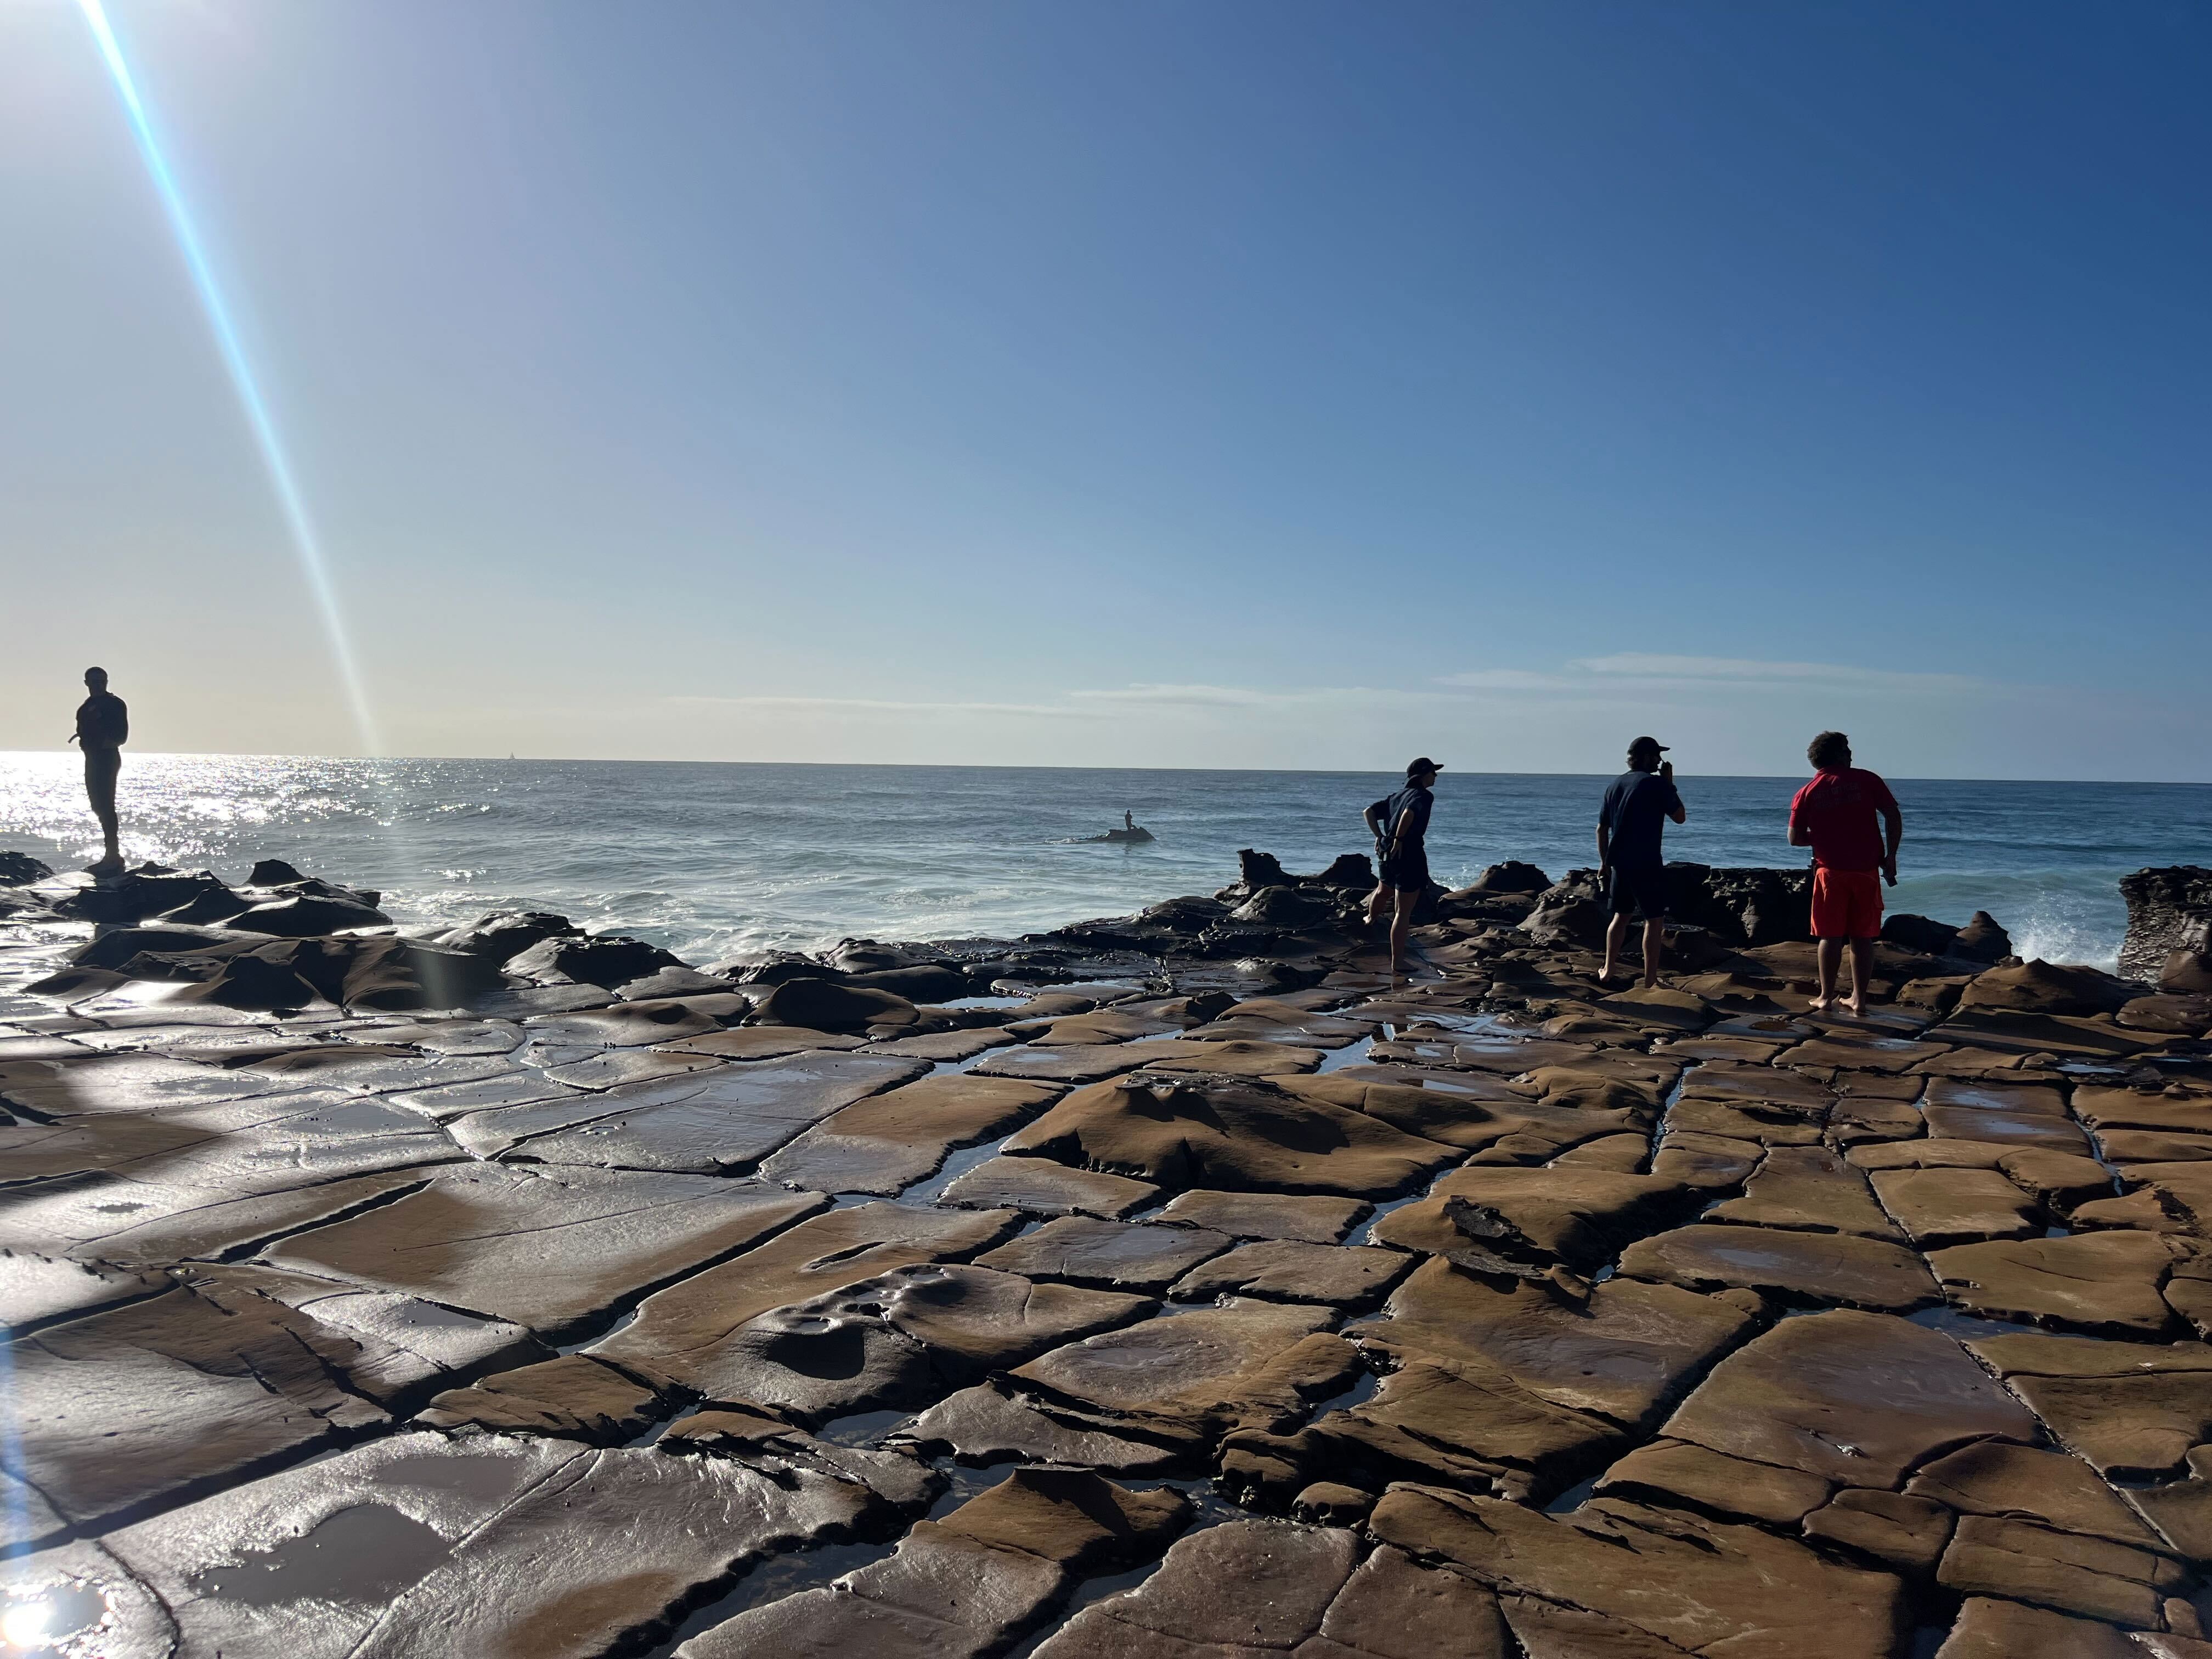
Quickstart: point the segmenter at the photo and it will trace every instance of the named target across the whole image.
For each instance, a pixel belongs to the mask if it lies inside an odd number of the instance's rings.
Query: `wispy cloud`
[[[1501,668],[1473,670],[1441,677],[1436,684],[1461,690],[1556,694],[1683,693],[1721,690],[1739,693],[1760,689],[1863,695],[1958,695],[1996,690],[1990,682],[1963,675],[1893,671],[1829,663],[1630,653],[1570,660],[1556,672]]]
[[[1046,719],[1100,719],[1104,712],[1070,704],[1012,703],[769,695],[730,696],[678,695],[661,699],[667,704],[696,708],[804,714],[906,716],[951,714],[983,714]]]
[[[1368,687],[1255,688],[1196,684],[1138,684],[1121,688],[1075,690],[1069,696],[1084,703],[1131,707],[1250,709],[1352,702],[1403,701],[1423,694]]]

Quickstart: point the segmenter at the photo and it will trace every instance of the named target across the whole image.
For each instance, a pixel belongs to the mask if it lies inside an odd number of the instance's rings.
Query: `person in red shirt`
[[[1844,943],[1849,942],[1852,968],[1852,993],[1843,1003],[1852,1015],[1862,1015],[1873,964],[1873,941],[1881,926],[1883,907],[1880,877],[1894,884],[1902,826],[1901,811],[1889,787],[1877,774],[1854,767],[1848,738],[1841,732],[1823,732],[1808,744],[1808,756],[1818,775],[1798,790],[1790,806],[1789,844],[1813,848],[1814,870],[1811,899],[1811,930],[1818,943],[1819,994],[1811,1006],[1822,1012],[1837,1006],[1836,987]]]

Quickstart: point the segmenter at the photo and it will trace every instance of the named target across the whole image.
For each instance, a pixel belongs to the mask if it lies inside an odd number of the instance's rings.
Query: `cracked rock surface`
[[[1691,971],[1629,992],[1598,984],[1574,904],[1533,869],[1441,898],[1400,983],[1356,927],[1359,860],[1302,878],[1255,853],[1231,888],[1024,939],[880,945],[698,972],[653,946],[521,912],[404,940],[362,895],[267,860],[247,884],[143,868],[103,884],[9,863],[0,919],[1,1602],[37,1601],[67,1659],[863,1656],[1355,1659],[2212,1659],[2212,1000],[2009,957],[1936,923],[1876,950],[1876,1001],[1863,1019],[1810,1009],[1811,947],[1766,920],[1707,927]],[[1699,903],[1724,921],[1775,872],[1707,872]]]

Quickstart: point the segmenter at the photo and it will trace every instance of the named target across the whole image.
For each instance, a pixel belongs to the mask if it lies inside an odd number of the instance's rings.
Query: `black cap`
[[[1628,746],[1628,752],[1632,755],[1638,753],[1665,753],[1669,746],[1659,743],[1655,738],[1646,735],[1637,737]]]
[[[1433,773],[1443,769],[1439,764],[1428,757],[1421,756],[1409,763],[1405,770],[1408,780],[1423,773]]]

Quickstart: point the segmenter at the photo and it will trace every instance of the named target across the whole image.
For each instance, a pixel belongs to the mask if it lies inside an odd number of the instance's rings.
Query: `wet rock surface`
[[[1864,1020],[1807,1012],[1802,872],[1674,869],[1681,969],[1651,992],[1597,985],[1590,881],[1507,865],[1436,902],[1413,976],[1395,985],[1350,921],[1359,860],[1304,878],[1254,852],[1233,888],[1024,940],[878,945],[698,971],[653,946],[520,911],[407,939],[363,893],[267,860],[245,884],[146,867],[101,885],[14,864],[0,934],[0,1309],[10,1433],[0,1441],[7,1606],[36,1601],[63,1654],[144,1655],[1158,1655],[1163,1659],[1640,1659],[1671,1655],[2205,1656],[2212,1526],[2212,1017],[2190,872],[2141,883],[2130,981],[2011,957],[2001,927],[1893,918]]]

